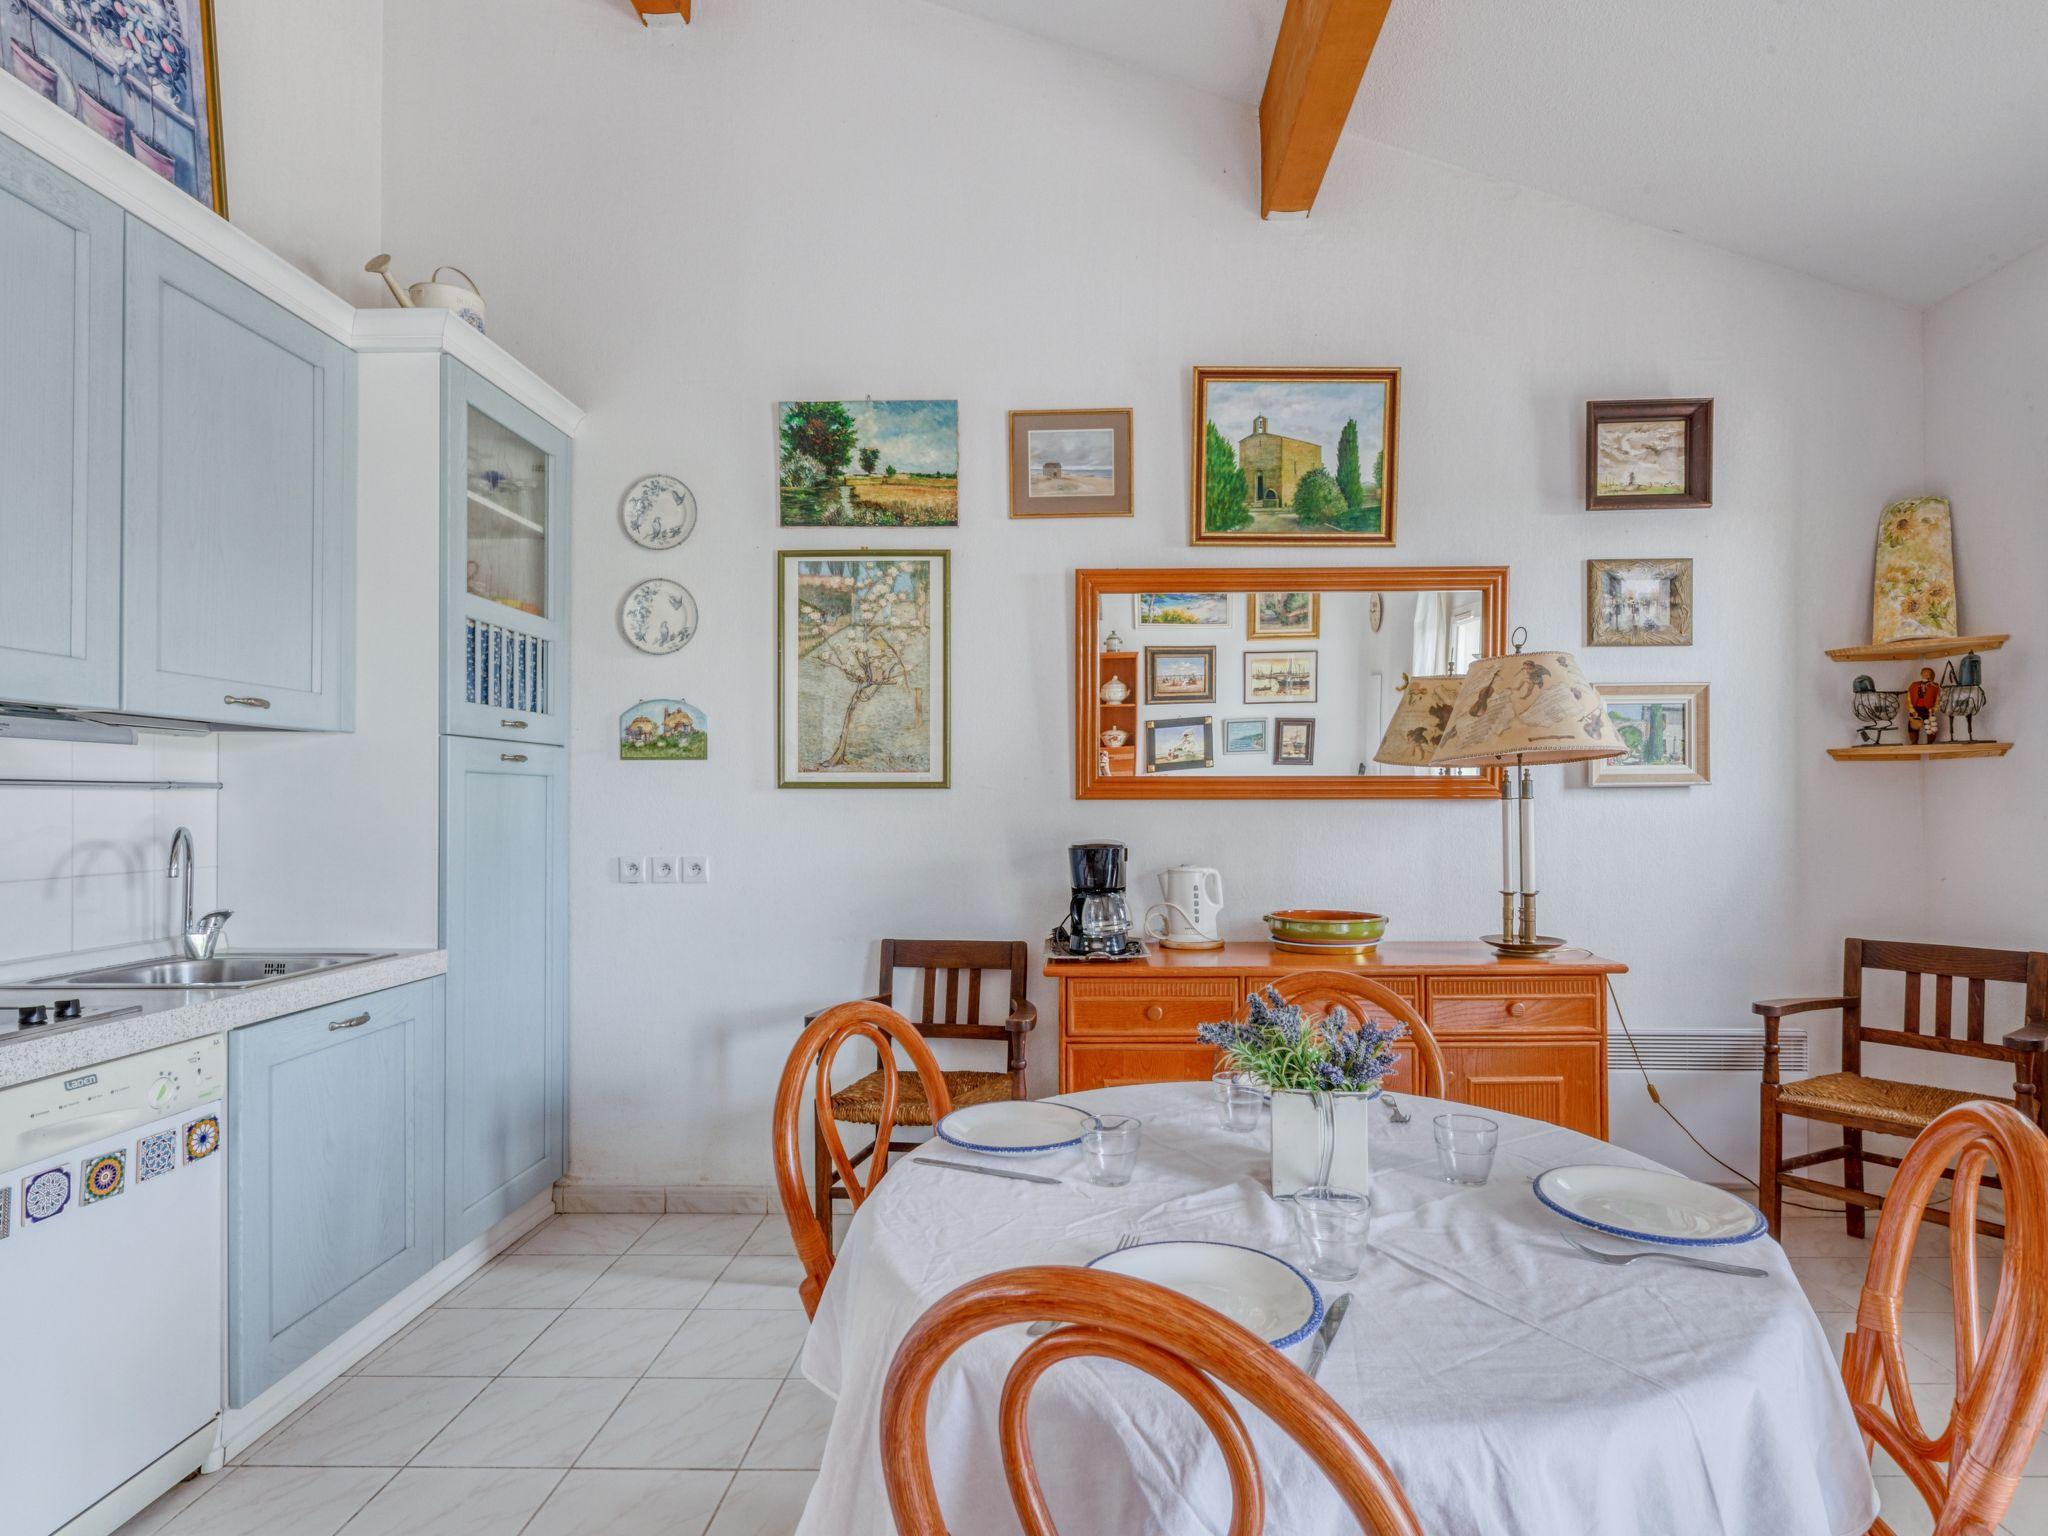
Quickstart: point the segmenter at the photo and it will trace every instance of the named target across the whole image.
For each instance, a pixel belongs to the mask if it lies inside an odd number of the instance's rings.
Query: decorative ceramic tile
[[[178,1165],[178,1132],[174,1129],[167,1129],[138,1141],[136,1152],[137,1181],[146,1181],[174,1171]]]
[[[11,1228],[11,1213],[12,1185],[0,1186],[0,1240],[4,1240],[9,1235]]]
[[[85,1161],[81,1166],[82,1204],[93,1204],[123,1193],[126,1187],[127,1167],[125,1150],[117,1150],[98,1155]]]
[[[67,1166],[43,1170],[23,1180],[22,1209],[24,1220],[31,1225],[45,1221],[62,1213],[69,1205],[72,1193],[72,1176]]]
[[[221,1127],[217,1117],[208,1115],[187,1123],[184,1129],[185,1160],[188,1164],[204,1159],[218,1150],[221,1140]]]

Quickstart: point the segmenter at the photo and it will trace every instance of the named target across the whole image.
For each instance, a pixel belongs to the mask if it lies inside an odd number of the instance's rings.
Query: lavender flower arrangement
[[[1206,1024],[1197,1028],[1198,1041],[1221,1048],[1231,1069],[1253,1077],[1273,1091],[1361,1093],[1374,1091],[1398,1064],[1392,1042],[1406,1034],[1406,1025],[1397,1022],[1383,1027],[1369,1020],[1355,1021],[1343,1007],[1333,1007],[1320,1024],[1311,1020],[1300,1006],[1286,1002],[1273,986],[1250,997],[1245,1020]]]

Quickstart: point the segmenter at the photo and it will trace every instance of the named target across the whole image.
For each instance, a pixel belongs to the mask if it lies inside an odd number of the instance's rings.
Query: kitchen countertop
[[[144,1051],[232,1030],[445,974],[446,950],[400,950],[376,959],[229,990],[176,989],[148,990],[63,989],[65,996],[79,996],[89,1009],[141,1006],[143,1013],[67,1029],[54,1026],[32,1034],[0,1033],[0,1089],[96,1065]],[[0,1010],[50,999],[52,989],[0,985]]]

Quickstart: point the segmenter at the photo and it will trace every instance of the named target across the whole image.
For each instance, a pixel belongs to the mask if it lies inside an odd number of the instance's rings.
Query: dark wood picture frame
[[[1145,646],[1143,653],[1144,702],[1148,705],[1168,705],[1216,702],[1217,684],[1216,674],[1217,647],[1212,646]],[[1207,686],[1199,693],[1161,693],[1156,682],[1156,659],[1170,659],[1177,657],[1199,657],[1205,664]]]
[[[1585,504],[1587,510],[1656,508],[1661,509],[1706,508],[1712,506],[1713,402],[1711,398],[1587,401],[1586,411],[1585,460]],[[1602,427],[1621,422],[1668,422],[1683,422],[1685,434],[1685,484],[1679,492],[1602,493],[1599,488],[1599,437]]]
[[[1272,724],[1272,762],[1275,766],[1298,767],[1309,767],[1314,765],[1316,724],[1315,717],[1274,717]],[[1299,758],[1285,755],[1284,745],[1287,728],[1297,726],[1306,728],[1307,740],[1306,755]]]
[[[1143,772],[1147,774],[1173,772],[1212,767],[1215,760],[1215,722],[1212,716],[1149,720],[1142,722],[1144,737]],[[1164,729],[1177,729],[1198,725],[1202,728],[1204,755],[1198,760],[1163,762],[1158,760],[1157,732]]]
[[[1013,410],[1009,412],[1009,516],[1014,519],[1134,516],[1132,481],[1132,410],[1128,408],[1088,408],[1071,410]],[[1110,490],[1100,495],[1075,493],[1054,497],[1030,496],[1029,434],[1033,431],[1106,430],[1113,433],[1114,476]]]

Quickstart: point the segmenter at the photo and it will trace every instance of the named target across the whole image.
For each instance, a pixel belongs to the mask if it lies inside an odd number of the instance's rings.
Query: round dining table
[[[1454,1185],[1439,1177],[1430,1120],[1452,1105],[1400,1094],[1401,1124],[1383,1101],[1372,1119],[1371,1251],[1355,1279],[1317,1282],[1328,1299],[1354,1298],[1316,1378],[1380,1449],[1432,1536],[1865,1536],[1879,1499],[1828,1341],[1778,1245],[1766,1236],[1707,1254],[1767,1271],[1758,1279],[1661,1262],[1603,1266],[1569,1246],[1568,1231],[1615,1252],[1631,1246],[1575,1227],[1536,1200],[1531,1179],[1563,1164],[1657,1165],[1613,1145],[1543,1122],[1498,1113],[1499,1154],[1485,1186]],[[1125,1240],[1204,1239],[1248,1245],[1303,1266],[1290,1205],[1269,1195],[1270,1117],[1247,1135],[1223,1128],[1209,1083],[1136,1085],[1061,1096],[1060,1103],[1144,1121],[1137,1173],[1122,1187],[1091,1183],[1079,1149],[1028,1158],[986,1157],[935,1141],[893,1163],[852,1220],[806,1341],[801,1369],[836,1405],[799,1536],[892,1536],[878,1428],[885,1379],[898,1344],[924,1310],[967,1279],[1020,1265],[1085,1264]],[[1193,1536],[1225,1531],[1231,1502],[1222,1455],[1189,1408],[1153,1379],[1113,1361],[1071,1360],[1039,1381],[1029,1416],[1035,1462],[1061,1532]],[[1028,1339],[1019,1325],[970,1340],[938,1375],[928,1419],[930,1457],[950,1536],[1013,1536],[1021,1530],[1005,1482],[995,1414],[1003,1380]],[[1275,1426],[1242,1405],[1264,1470],[1268,1531],[1295,1536],[1356,1536],[1357,1527],[1323,1477]],[[1002,1180],[925,1164],[929,1155],[1055,1177],[1058,1185]],[[1305,1366],[1308,1342],[1286,1352]]]

